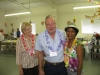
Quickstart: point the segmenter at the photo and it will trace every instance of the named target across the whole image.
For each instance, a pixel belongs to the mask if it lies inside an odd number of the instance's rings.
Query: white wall
[[[82,37],[91,38],[92,34],[82,34],[81,21],[82,19],[86,19],[85,16],[86,15],[93,16],[95,12],[96,14],[97,12],[96,13],[97,9],[92,9],[94,8],[88,9],[83,9],[75,10],[73,9],[74,5],[72,4],[64,4],[66,5],[62,5],[58,6],[58,13],[57,17],[58,19],[58,23],[59,29],[64,30],[64,29],[67,25],[67,21],[70,21],[68,20],[73,21],[74,18],[76,18],[76,25],[79,29],[79,32],[77,36],[80,37]],[[84,6],[83,2],[82,5],[80,3],[81,7],[83,4]],[[85,3],[85,5],[86,5],[86,4]]]
[[[31,19],[31,23],[32,22],[36,23],[36,33],[39,33],[45,30],[45,24],[43,25],[41,25],[41,22],[44,21],[45,17],[45,16],[50,14],[55,16],[56,19],[57,16],[56,9],[52,9],[50,6],[46,6],[44,7],[39,7],[31,9],[32,13],[31,14],[21,15],[17,16],[13,16],[7,17],[7,23],[9,26],[8,30],[9,30],[10,33],[11,31],[11,29],[14,28],[16,31],[16,28],[18,28],[20,24],[21,23],[27,21],[25,22],[30,22]],[[11,11],[13,12],[8,12],[8,13],[21,12],[19,11],[13,11],[15,12]],[[11,28],[11,23],[13,23],[13,28],[12,26]]]
[[[0,28],[4,29],[4,32],[7,33],[7,28],[5,26],[6,18],[4,17],[4,13],[6,12],[1,12],[0,10]]]
[[[6,20],[8,28],[6,29],[4,25],[5,19],[5,18],[2,13],[2,16],[0,13],[0,15],[2,18],[2,19],[0,18],[0,27],[4,29],[5,31],[5,33],[7,33],[11,32],[11,29],[14,28],[16,31],[16,28],[19,28],[20,23],[27,21],[28,23],[31,19],[31,23],[32,22],[36,23],[36,33],[39,33],[45,30],[45,25],[41,25],[41,21],[44,21],[45,17],[45,16],[50,14],[54,16],[55,16],[55,17],[57,21],[57,27],[62,30],[64,30],[65,26],[66,28],[67,22],[68,21],[70,20],[71,22],[75,17],[76,19],[76,24],[80,31],[78,35],[79,36],[87,37],[91,37],[93,35],[91,34],[86,35],[88,34],[82,34],[81,27],[81,21],[82,19],[86,19],[85,16],[86,15],[90,15],[91,17],[94,13],[96,9],[94,10],[95,9],[91,9],[75,10],[74,12],[73,8],[75,5],[76,4],[65,4],[63,5],[56,6],[58,7],[54,9],[52,7],[48,6],[46,6],[34,8],[31,9],[32,13],[29,15],[30,14],[24,15],[14,16],[10,17],[6,17]],[[18,11],[19,10],[15,11],[7,12],[8,13],[15,13],[26,11],[24,10],[20,10]],[[76,5],[79,6],[77,5],[81,5],[81,6],[85,4],[83,3],[77,3]],[[90,4],[84,3],[86,4],[84,5],[92,5]],[[13,23],[13,28],[12,26],[11,28],[11,23]]]

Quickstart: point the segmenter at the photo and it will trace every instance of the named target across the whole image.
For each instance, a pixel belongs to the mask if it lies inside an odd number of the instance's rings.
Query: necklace
[[[77,40],[76,38],[75,38],[72,44],[71,48],[68,49],[67,46],[68,48],[68,39],[65,43],[64,48],[64,58],[65,66],[67,67],[69,63],[70,56],[70,52],[71,52],[74,46],[76,46]]]
[[[72,43],[67,44],[70,46],[72,46]]]
[[[50,49],[53,53],[55,51],[54,48],[53,49],[50,45],[49,39],[48,41],[49,36],[47,35],[47,31],[45,31],[45,33],[46,41],[48,45],[48,49]],[[60,32],[57,28],[57,32],[60,39],[60,42],[57,48],[57,52],[61,47],[61,46],[63,43],[62,37]]]
[[[31,35],[30,39],[31,37],[31,42],[32,44],[30,50],[27,46],[25,41],[25,37],[22,33],[21,38],[22,42],[25,49],[29,54],[29,55],[33,55],[34,53],[34,35],[32,33]]]

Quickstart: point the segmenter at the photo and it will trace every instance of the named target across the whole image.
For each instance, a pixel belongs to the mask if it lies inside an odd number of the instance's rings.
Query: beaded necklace
[[[32,44],[30,50],[27,46],[25,41],[25,37],[22,33],[21,38],[22,42],[25,49],[29,54],[29,55],[33,55],[34,53],[34,36],[35,35],[31,34],[31,42]]]

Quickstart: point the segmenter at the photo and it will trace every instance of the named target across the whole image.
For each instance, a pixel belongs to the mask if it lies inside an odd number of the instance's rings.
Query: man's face
[[[47,32],[51,34],[55,33],[56,29],[56,23],[54,19],[55,18],[50,18],[52,17],[48,18],[47,18],[45,22],[46,26],[46,29],[49,31]]]

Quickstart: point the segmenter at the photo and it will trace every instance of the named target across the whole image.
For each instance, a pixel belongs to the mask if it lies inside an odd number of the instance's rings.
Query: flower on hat
[[[69,22],[71,21],[67,21],[67,24],[71,23]]]

